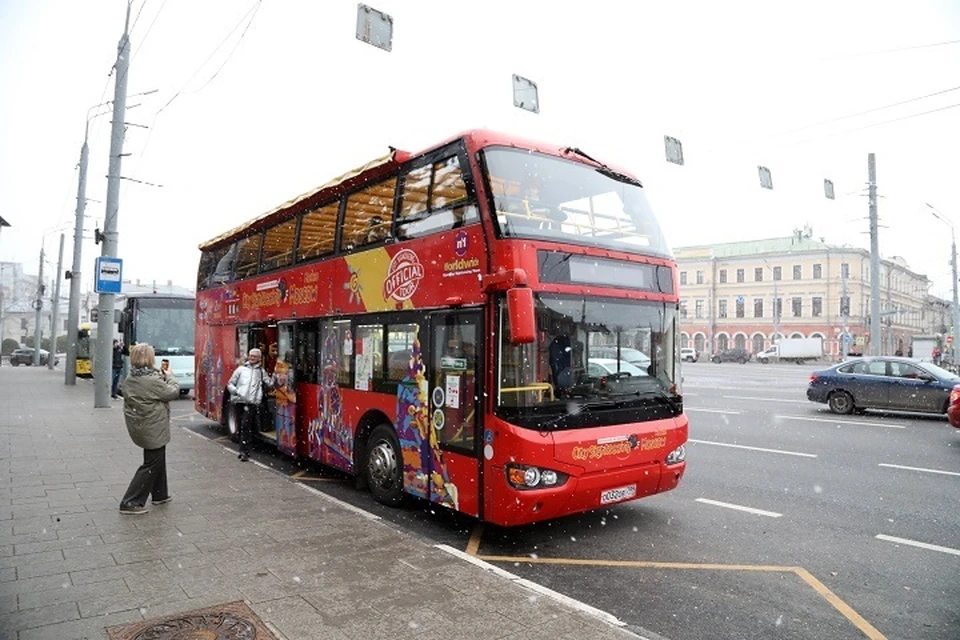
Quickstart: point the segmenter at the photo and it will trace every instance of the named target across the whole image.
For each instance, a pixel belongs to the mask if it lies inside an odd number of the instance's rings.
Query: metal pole
[[[67,352],[65,366],[65,385],[76,385],[76,369],[81,279],[81,267],[82,237],[84,222],[86,178],[88,159],[88,148],[87,137],[89,122],[89,117],[85,129],[85,135],[80,158],[79,177],[74,238],[72,269],[70,273],[70,285],[67,336]]]
[[[41,321],[41,312],[43,304],[42,298],[44,289],[43,278],[44,248],[41,245],[37,291],[37,296],[34,303],[35,313],[35,327],[33,365],[40,366],[40,345],[42,336]]]
[[[954,229],[951,223],[952,245],[952,253],[951,257],[952,275],[953,282],[952,289],[953,298],[952,309],[952,314],[953,330],[952,328],[953,365],[960,363],[960,345],[958,345],[958,331],[960,331],[960,303],[958,303],[958,279],[957,248]]]
[[[880,266],[878,232],[878,221],[875,154],[869,152],[868,157],[869,203],[871,254],[871,300],[870,323],[870,351],[873,356],[881,356],[882,341],[880,307]]]
[[[841,272],[842,288],[841,295],[840,310],[842,321],[842,343],[841,350],[842,360],[846,362],[849,352],[848,318],[849,310],[849,303],[846,305],[843,304],[847,297],[847,274],[841,263]]]
[[[938,211],[930,203],[924,203],[932,212],[934,216],[949,226],[951,230],[951,269],[953,282],[952,287],[953,300],[952,303],[952,327],[951,331],[952,347],[952,363],[955,365],[960,364],[960,344],[958,344],[958,332],[960,332],[960,302],[958,302],[958,264],[955,229],[952,221]]]
[[[124,32],[118,44],[118,55],[115,67],[115,90],[113,108],[112,132],[110,149],[107,194],[103,244],[101,257],[116,258],[118,244],[117,221],[119,205],[119,194],[126,105],[126,90],[128,78],[130,43],[128,34],[130,7],[128,2]],[[115,299],[113,293],[100,293],[98,305],[98,324],[94,378],[95,397],[94,408],[107,408],[111,406],[110,398],[112,365],[112,341],[114,337],[114,315]]]
[[[4,307],[3,284],[3,273],[4,265],[0,262],[0,345],[2,345],[4,337],[4,326],[5,322]],[[2,365],[2,353],[0,353],[0,365]],[[2,229],[2,225],[0,225],[0,229]]]
[[[50,354],[48,357],[48,369],[54,369],[57,350],[58,325],[59,321],[60,291],[64,248],[65,237],[62,232],[60,238],[59,255],[52,304],[51,335],[51,345]]]

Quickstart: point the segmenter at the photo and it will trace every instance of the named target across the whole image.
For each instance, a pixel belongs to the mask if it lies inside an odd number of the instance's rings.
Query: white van
[[[698,359],[698,355],[697,351],[693,348],[680,348],[680,357],[681,361],[688,362],[696,362]]]

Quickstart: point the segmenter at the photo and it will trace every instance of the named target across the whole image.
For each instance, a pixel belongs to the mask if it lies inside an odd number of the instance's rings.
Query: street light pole
[[[925,203],[935,217],[949,226],[951,231],[951,258],[952,280],[952,322],[953,326],[951,331],[953,356],[952,361],[954,365],[960,363],[960,345],[958,345],[957,333],[960,328],[960,303],[958,303],[958,280],[957,249],[955,231],[954,225],[950,220],[940,213],[929,203]]]
[[[124,32],[118,44],[118,54],[115,66],[115,91],[113,105],[113,118],[108,173],[107,197],[101,257],[116,258],[118,244],[117,235],[123,139],[125,126],[126,98],[130,52],[129,28],[130,6],[128,2]],[[99,293],[96,356],[94,363],[94,408],[107,408],[111,406],[110,392],[111,388],[112,344],[115,327],[114,318],[115,294],[103,292]]]

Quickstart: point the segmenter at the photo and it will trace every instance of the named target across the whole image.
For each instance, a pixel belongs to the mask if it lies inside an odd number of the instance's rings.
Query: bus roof
[[[351,189],[355,184],[361,184],[396,170],[407,161],[462,139],[471,153],[487,146],[504,146],[536,151],[573,160],[596,167],[606,167],[630,176],[630,172],[615,165],[606,165],[588,156],[575,147],[563,146],[486,129],[471,129],[450,137],[417,153],[410,153],[391,147],[389,153],[332,179],[320,186],[300,195],[199,245],[201,251],[212,248],[243,236],[250,231],[259,231],[272,225],[290,211],[298,211],[325,203],[329,199]]]

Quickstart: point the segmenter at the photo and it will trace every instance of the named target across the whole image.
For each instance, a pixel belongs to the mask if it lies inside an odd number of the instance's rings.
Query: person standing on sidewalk
[[[123,359],[123,349],[118,339],[113,339],[113,346],[112,377],[111,397],[115,399],[118,397],[119,386],[124,364]]]
[[[131,366],[130,374],[123,382],[121,388],[124,400],[124,417],[131,440],[143,450],[143,463],[137,470],[120,504],[120,513],[125,514],[142,514],[147,512],[146,499],[151,496],[154,505],[167,503],[172,499],[168,489],[165,456],[165,446],[170,442],[170,416],[169,401],[179,397],[179,385],[174,375],[168,370],[160,372],[155,369],[155,353],[153,347],[145,343],[134,345],[130,350]]]
[[[249,449],[255,429],[259,428],[259,422],[261,406],[263,401],[266,387],[274,384],[273,375],[265,372],[261,365],[262,353],[259,348],[253,348],[249,351],[247,360],[233,372],[227,386],[231,401],[242,414],[238,416],[240,424],[240,451],[237,458],[246,462],[249,458]]]

